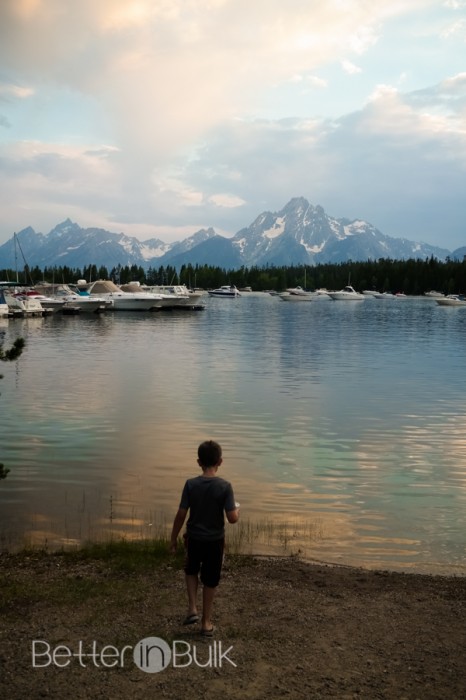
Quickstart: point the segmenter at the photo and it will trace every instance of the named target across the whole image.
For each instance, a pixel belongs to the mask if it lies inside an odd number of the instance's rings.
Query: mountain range
[[[110,270],[118,265],[140,266],[145,269],[169,265],[178,269],[185,264],[213,265],[229,270],[244,267],[273,265],[278,266],[372,260],[387,258],[400,260],[412,258],[462,259],[466,251],[464,247],[452,252],[446,249],[405,239],[386,236],[371,224],[363,220],[337,219],[328,215],[320,205],[313,206],[303,196],[291,200],[278,212],[263,212],[246,228],[241,229],[231,239],[218,235],[213,228],[202,229],[184,240],[169,244],[157,239],[141,241],[133,237],[99,228],[82,228],[68,218],[46,234],[38,233],[31,227],[24,228],[0,247],[0,269],[13,269],[25,262],[31,267],[44,267],[65,266],[81,269],[91,264]]]

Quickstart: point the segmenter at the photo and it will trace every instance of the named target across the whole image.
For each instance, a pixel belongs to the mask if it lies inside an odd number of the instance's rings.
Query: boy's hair
[[[206,468],[214,466],[218,464],[222,456],[222,449],[220,445],[216,442],[212,440],[208,440],[200,444],[198,448],[198,456],[199,462],[201,466]]]

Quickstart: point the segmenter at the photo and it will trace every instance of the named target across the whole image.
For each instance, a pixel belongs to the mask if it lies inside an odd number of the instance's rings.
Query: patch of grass
[[[104,542],[88,543],[76,550],[59,553],[67,560],[73,562],[99,561],[105,563],[112,571],[122,573],[131,573],[147,571],[159,566],[170,565],[176,567],[181,566],[183,561],[183,548],[180,542],[176,556],[170,554],[168,541],[163,539],[143,540],[132,540],[120,539]]]
[[[278,522],[268,519],[253,521],[248,519],[239,521],[237,525],[227,529],[227,544],[230,553],[242,555],[247,553],[252,555],[273,551],[281,555],[299,554],[304,548],[323,537],[323,527],[319,521],[290,521]]]

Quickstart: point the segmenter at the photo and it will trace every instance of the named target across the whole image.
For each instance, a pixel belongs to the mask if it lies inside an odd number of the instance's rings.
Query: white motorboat
[[[96,296],[90,296],[88,292],[84,291],[73,290],[68,284],[53,284],[43,283],[45,284],[36,285],[34,289],[39,293],[44,295],[48,298],[62,304],[62,311],[66,313],[73,309],[77,310],[81,313],[102,313],[107,309],[111,309],[112,303],[102,297]],[[46,303],[42,304],[47,307]]]
[[[159,293],[168,295],[170,299],[176,298],[180,303],[180,305],[186,305],[190,306],[198,303],[202,296],[204,296],[202,291],[189,290],[186,285],[177,284],[179,285],[160,285],[149,288],[152,293]]]
[[[9,313],[14,316],[42,316],[44,313],[44,308],[39,300],[38,300],[33,296],[28,296],[25,290],[20,290],[16,288],[9,288],[3,290],[5,300],[9,308]]]
[[[346,285],[342,290],[338,291],[329,291],[328,294],[333,300],[338,300],[361,301],[365,299],[365,295],[356,291],[351,285]]]
[[[379,293],[381,292],[377,292],[373,294],[374,298],[382,300],[389,300],[394,299],[397,297],[395,295],[389,292],[385,292]]]
[[[150,286],[144,285],[139,288],[143,291],[163,296],[161,304],[162,308],[167,307],[191,306],[197,303],[202,294],[201,292],[190,292],[185,285],[178,284],[176,285],[154,285]],[[121,288],[125,291],[134,291],[138,288],[133,282],[128,285],[122,285]]]
[[[240,297],[241,295],[235,285],[224,285],[219,288],[207,291],[209,295],[214,297],[233,298]]]
[[[78,289],[84,289],[89,293],[91,297],[97,296],[111,302],[113,311],[151,311],[161,309],[162,296],[143,291],[135,292],[125,292],[110,280],[98,280],[85,286],[78,280]]]
[[[321,295],[315,293],[306,291],[300,286],[293,288],[289,288],[284,292],[277,295],[284,301],[294,302],[307,301],[311,301]]]
[[[40,292],[35,287],[32,289],[24,290],[24,294],[30,299],[34,299],[40,302],[41,305],[44,310],[49,313],[51,312],[54,313],[62,311],[65,303],[64,300],[54,298],[53,296],[49,296]]]
[[[424,295],[426,297],[435,299],[444,297],[445,295],[441,292],[436,291],[434,290],[430,290],[432,291],[425,292]]]
[[[287,288],[286,291],[288,293],[295,296],[307,296],[309,293],[300,286],[299,285],[293,288]]]
[[[449,295],[442,298],[436,298],[436,304],[443,306],[466,306],[466,297],[463,295]]]

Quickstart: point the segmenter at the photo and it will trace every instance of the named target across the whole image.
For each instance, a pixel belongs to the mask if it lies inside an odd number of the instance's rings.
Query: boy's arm
[[[239,518],[239,504],[235,500],[232,486],[229,483],[228,487],[228,491],[225,506],[225,512],[227,520],[230,524],[234,524],[238,522]]]
[[[234,509],[229,511],[226,511],[226,515],[227,519],[230,524],[235,524],[239,519],[239,509],[238,507]]]
[[[177,512],[174,519],[170,541],[170,550],[173,554],[176,552],[178,535],[183,525],[188,511],[185,509],[180,507]]]

